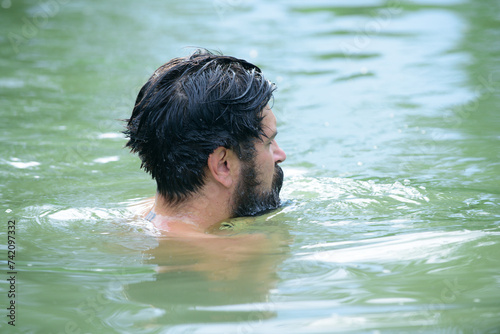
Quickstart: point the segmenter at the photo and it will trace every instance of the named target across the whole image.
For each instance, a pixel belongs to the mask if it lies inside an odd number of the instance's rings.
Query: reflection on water
[[[499,277],[499,162],[498,140],[500,96],[499,27],[500,2],[495,0],[341,1],[218,1],[156,1],[146,4],[123,0],[119,6],[106,2],[2,2],[0,10],[0,91],[3,125],[0,135],[0,209],[3,221],[17,219],[18,321],[20,332],[69,333],[417,333],[498,333],[500,328]],[[173,57],[189,53],[188,45],[205,46],[255,62],[278,87],[273,109],[279,121],[280,143],[289,156],[285,164],[284,207],[251,220],[235,220],[233,228],[217,231],[218,243],[173,239],[163,236],[142,220],[132,219],[127,205],[154,194],[154,184],[139,168],[139,162],[124,149],[121,119],[128,117],[138,88],[156,67]],[[1,280],[0,294],[7,295],[7,281]],[[0,321],[0,332],[9,332],[6,322]]]
[[[153,264],[158,273],[153,281],[142,282],[126,287],[126,293],[131,299],[166,311],[165,315],[155,321],[156,325],[161,324],[172,324],[218,322],[234,322],[244,320],[263,320],[276,316],[272,309],[262,309],[238,310],[238,305],[264,303],[268,301],[270,290],[275,288],[277,282],[276,269],[285,256],[284,240],[279,235],[250,234],[248,235],[222,236],[218,239],[181,239],[161,238],[157,247],[144,253],[146,263]],[[218,306],[225,306],[225,309],[217,310]]]

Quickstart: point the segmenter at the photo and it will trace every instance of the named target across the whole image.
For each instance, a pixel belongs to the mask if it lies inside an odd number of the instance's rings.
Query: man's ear
[[[208,168],[213,178],[225,187],[229,189],[236,180],[238,174],[239,168],[239,161],[235,153],[230,149],[225,148],[221,146],[216,149],[209,155],[208,160]]]

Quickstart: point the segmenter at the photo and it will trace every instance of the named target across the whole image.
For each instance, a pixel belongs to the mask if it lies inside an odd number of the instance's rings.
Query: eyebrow
[[[278,135],[278,131],[276,129],[271,136],[266,136],[264,133],[264,135],[267,139],[272,140]]]

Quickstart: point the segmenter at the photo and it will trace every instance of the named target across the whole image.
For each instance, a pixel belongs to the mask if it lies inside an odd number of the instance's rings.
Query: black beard
[[[261,214],[269,210],[277,209],[281,203],[279,195],[283,182],[284,174],[280,166],[276,164],[272,185],[270,190],[258,190],[260,183],[257,178],[258,174],[254,162],[244,163],[242,167],[241,177],[236,188],[234,204],[233,205],[233,217],[253,216]]]

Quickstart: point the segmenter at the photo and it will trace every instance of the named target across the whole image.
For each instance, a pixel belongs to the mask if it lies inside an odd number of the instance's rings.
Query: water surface
[[[2,1],[0,11],[0,93],[2,104],[0,212],[2,219],[2,276],[7,277],[7,221],[16,219],[17,314],[15,332],[26,333],[500,333],[500,142],[500,43],[499,1],[420,0],[416,1],[203,1],[132,2]],[[284,207],[258,218],[236,220],[234,229],[214,232],[225,236],[221,244],[200,244],[162,237],[144,221],[132,218],[127,205],[154,194],[155,184],[139,168],[139,160],[123,149],[122,120],[128,117],[139,88],[156,68],[171,58],[191,53],[185,46],[203,46],[253,61],[278,85],[273,108],[279,123],[279,144],[289,155],[285,164]],[[8,285],[2,277],[0,288],[2,310],[8,306]],[[3,315],[0,331],[13,332]],[[235,245],[234,237],[248,240]]]

